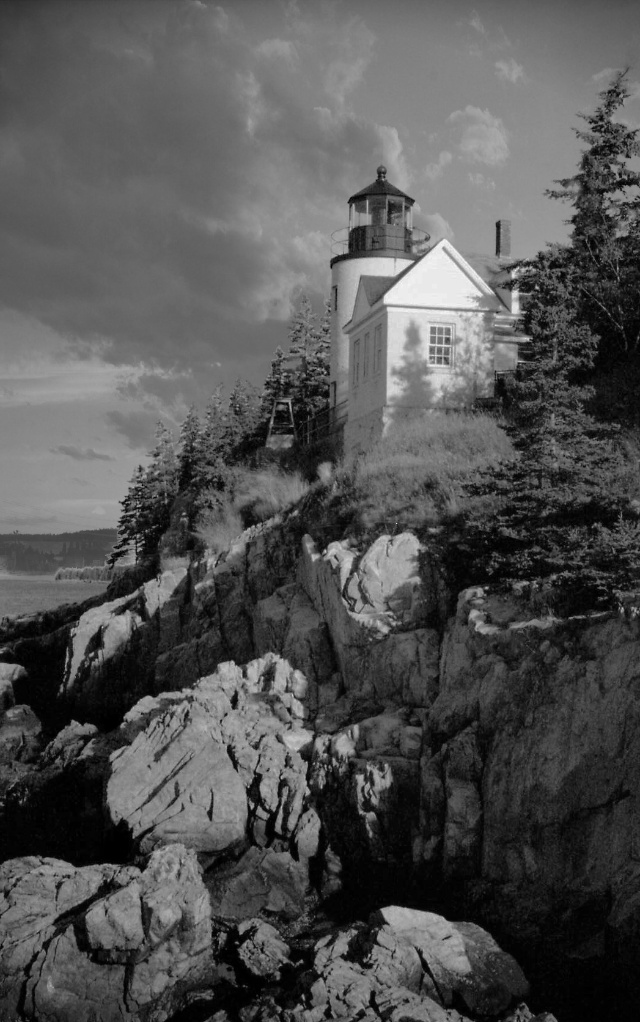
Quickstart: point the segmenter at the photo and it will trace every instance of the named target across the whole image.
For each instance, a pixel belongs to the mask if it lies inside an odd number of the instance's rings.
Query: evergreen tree
[[[257,388],[247,381],[239,378],[235,383],[229,398],[225,432],[226,458],[229,463],[236,463],[253,450],[258,445],[258,437],[262,420],[260,394]]]
[[[199,509],[215,506],[220,500],[220,496],[227,487],[229,472],[228,463],[230,455],[228,425],[228,408],[224,401],[222,384],[217,386],[207,404],[201,428],[197,449],[194,481]]]
[[[125,556],[132,550],[136,562],[149,552],[148,526],[149,522],[149,506],[147,488],[147,474],[143,466],[139,464],[133,475],[127,492],[121,503],[121,513],[117,528],[118,539],[107,562],[109,566],[113,566],[119,559]]]
[[[302,292],[289,327],[289,348],[287,358],[291,373],[291,390],[296,421],[300,422],[312,416],[326,406],[328,394],[330,310],[326,302],[323,318],[319,327],[308,296]]]
[[[629,163],[640,155],[640,131],[614,119],[630,95],[627,80],[628,69],[617,73],[605,90],[600,93],[600,103],[594,113],[581,116],[587,125],[586,130],[576,130],[577,138],[585,144],[576,175],[558,181],[559,188],[547,191],[550,196],[571,203],[574,211],[568,222],[572,225],[571,255],[580,273],[579,290],[583,304],[582,316],[600,337],[602,361],[640,354],[640,304],[637,299],[640,288],[640,172],[633,170]]]
[[[160,420],[156,427],[155,435],[156,443],[150,454],[151,462],[149,469],[150,483],[156,491],[158,501],[165,510],[169,508],[177,492],[178,476],[178,465],[173,434]]]
[[[263,387],[262,396],[262,417],[268,420],[272,411],[274,401],[289,396],[293,389],[293,384],[291,371],[288,367],[288,360],[282,348],[278,346],[271,361],[270,370]]]
[[[194,406],[191,406],[180,428],[178,458],[178,488],[181,493],[189,490],[197,472],[197,459],[200,443],[201,425],[197,411]]]

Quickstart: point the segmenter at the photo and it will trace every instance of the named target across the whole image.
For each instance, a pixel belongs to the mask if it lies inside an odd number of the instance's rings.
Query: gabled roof
[[[510,274],[507,268],[514,260],[484,254],[472,253],[464,253],[464,258],[480,277],[490,286],[494,288],[504,288],[506,284],[510,279]]]
[[[360,281],[370,305],[373,305],[396,281],[398,277],[388,276],[378,277],[374,276],[364,275],[360,277]]]
[[[446,239],[442,239],[427,250],[419,259],[411,263],[395,277],[375,277],[368,275],[363,275],[360,280],[351,320],[344,326],[346,330],[369,314],[362,308],[360,296],[364,294],[368,310],[380,303],[393,305],[396,289],[398,293],[397,299],[402,306],[407,302],[407,288],[403,282],[407,281],[411,292],[410,278],[420,281],[428,267],[429,263],[442,258],[457,267],[459,281],[466,279],[469,292],[464,296],[465,285],[462,289],[462,300],[467,302],[469,293],[478,295],[478,301],[485,303],[484,307],[495,312],[505,308],[505,303],[497,292],[497,285],[492,285],[485,280],[483,275]],[[482,257],[485,272],[489,277],[493,272],[490,257]],[[436,308],[439,303],[436,298]]]

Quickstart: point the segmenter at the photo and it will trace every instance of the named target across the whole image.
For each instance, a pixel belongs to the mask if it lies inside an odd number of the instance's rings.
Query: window
[[[363,379],[367,379],[369,375],[370,347],[370,334],[365,332],[364,339],[364,346],[363,369]]]
[[[353,375],[352,380],[354,388],[358,386],[360,373],[360,340],[358,339],[354,341],[353,354]]]
[[[337,397],[337,386],[336,382],[331,382],[330,387],[330,406],[335,408]]]
[[[333,310],[337,312],[338,306],[338,286],[334,285],[332,289],[332,300]]]
[[[381,371],[382,361],[382,324],[375,326],[374,335],[374,352],[373,371],[375,375]]]
[[[429,365],[441,367],[451,367],[453,360],[453,327],[449,325],[432,325],[429,329],[429,342],[428,361]]]

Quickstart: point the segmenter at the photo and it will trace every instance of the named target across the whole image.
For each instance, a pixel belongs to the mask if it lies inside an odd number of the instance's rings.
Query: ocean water
[[[23,575],[0,572],[0,619],[5,616],[14,616],[34,613],[41,610],[49,610],[64,604],[79,603],[103,591],[108,583],[61,580],[57,582],[52,575]]]

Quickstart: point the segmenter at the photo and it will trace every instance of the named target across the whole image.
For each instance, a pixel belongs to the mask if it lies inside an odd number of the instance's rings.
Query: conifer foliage
[[[496,577],[528,579],[551,577],[585,593],[586,604],[609,601],[616,585],[640,584],[640,534],[637,472],[624,457],[620,428],[591,415],[595,387],[606,364],[616,360],[629,364],[640,348],[640,200],[638,191],[640,176],[629,168],[629,161],[640,153],[637,132],[612,119],[628,95],[624,72],[619,72],[601,96],[597,112],[585,117],[590,130],[577,133],[586,144],[576,176],[559,181],[560,188],[548,194],[574,204],[570,243],[552,246],[518,265],[517,284],[525,299],[524,329],[530,338],[525,364],[510,386],[507,427],[520,458],[493,474],[485,491],[501,495],[492,503],[490,520],[482,515],[470,525],[482,569]]]
[[[594,113],[581,116],[587,126],[585,130],[576,130],[577,137],[585,145],[576,175],[556,181],[558,188],[549,190],[546,194],[573,205],[573,212],[568,222],[571,226],[571,258],[580,276],[578,288],[582,306],[581,313],[601,339],[602,363],[640,354],[640,304],[637,299],[640,287],[640,172],[634,169],[633,161],[640,156],[640,132],[616,118],[630,95],[627,69],[616,73],[606,89],[600,93],[600,103]]]
[[[319,321],[307,295],[302,293],[290,322],[288,333],[289,346],[286,354],[280,347],[276,350],[263,391],[263,411],[266,418],[270,415],[274,400],[284,397],[292,398],[295,423],[301,423],[324,409],[328,403],[330,338],[330,302],[325,302],[323,314]]]

